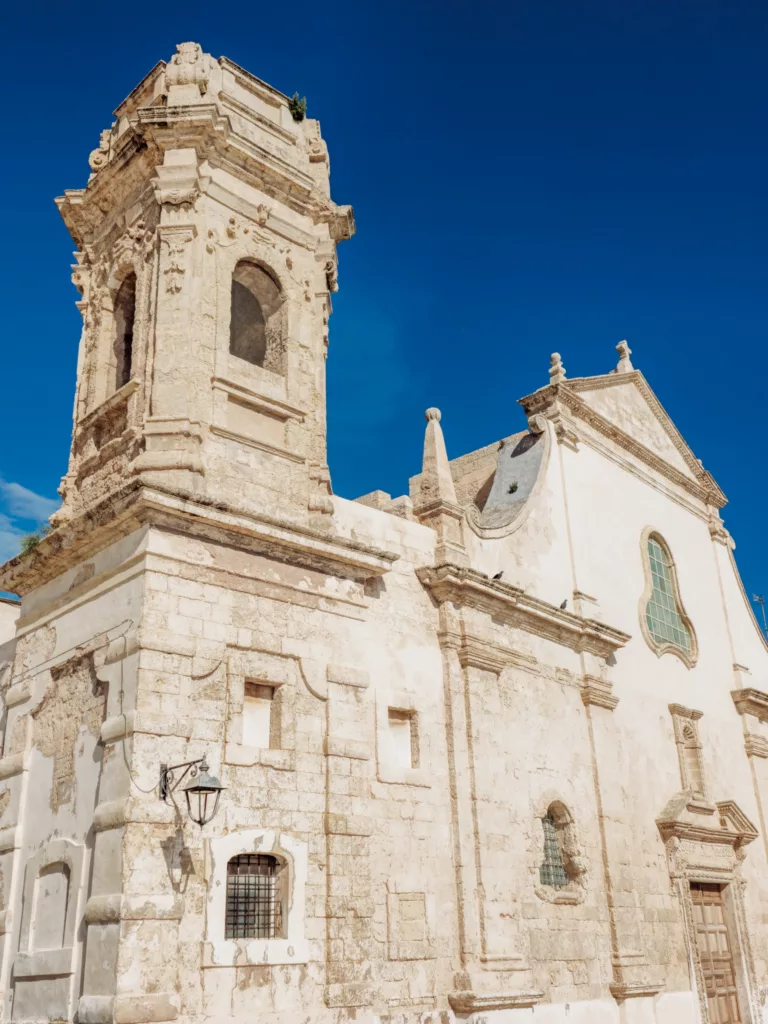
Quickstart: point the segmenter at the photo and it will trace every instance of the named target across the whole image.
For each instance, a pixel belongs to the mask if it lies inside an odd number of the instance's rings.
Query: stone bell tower
[[[326,527],[331,510],[325,423],[325,365],[331,292],[336,290],[336,243],[355,233],[351,207],[339,207],[330,199],[328,153],[317,122],[291,106],[288,98],[225,58],[215,60],[194,43],[182,43],[169,63],[159,62],[115,112],[116,119],[90,157],[91,175],[86,188],[68,191],[56,202],[78,247],[73,280],[81,294],[79,306],[83,316],[71,457],[61,488],[63,506],[54,524],[59,526],[85,513],[98,519],[103,508],[113,515],[138,488],[164,496],[156,500],[222,503],[244,516],[266,517],[295,526]]]

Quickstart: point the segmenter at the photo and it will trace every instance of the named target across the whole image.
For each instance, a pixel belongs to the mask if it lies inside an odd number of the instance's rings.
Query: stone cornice
[[[468,634],[442,630],[437,636],[442,647],[457,650],[460,663],[463,667],[472,667],[499,674],[507,667],[515,667],[528,672],[535,672],[538,665],[537,659],[531,655],[527,655],[513,649],[504,647],[479,637]]]
[[[751,715],[763,722],[768,721],[768,693],[752,688],[731,691],[731,696],[740,715]]]
[[[314,222],[329,224],[331,237],[337,241],[354,235],[354,219],[348,207],[340,207],[319,191],[310,172],[286,160],[270,148],[240,134],[233,128],[230,119],[216,103],[168,107],[153,106],[137,108],[130,117],[130,127],[120,137],[114,157],[93,177],[85,189],[68,191],[56,201],[68,228],[80,245],[104,220],[104,209],[113,207],[115,188],[125,195],[126,188],[122,178],[135,153],[141,155],[141,168],[132,169],[131,176],[138,188],[163,161],[164,149],[195,148],[199,159],[229,171],[239,179],[248,181]]]
[[[629,642],[630,636],[615,628],[561,609],[528,594],[520,588],[498,581],[491,580],[482,572],[448,563],[418,569],[417,574],[422,583],[439,603],[448,601],[458,606],[467,606],[484,611],[498,620],[547,639],[576,651],[587,651],[601,657],[606,657]]]
[[[448,998],[449,1003],[454,1012],[462,1014],[469,1014],[481,1011],[489,1011],[533,1007],[543,999],[543,992],[535,990],[531,991],[516,991],[491,993],[468,991],[457,991],[449,993]]]
[[[191,536],[207,537],[336,575],[361,580],[383,575],[390,570],[398,554],[264,516],[253,515],[218,503],[202,503],[193,496],[164,491],[157,487],[146,487],[136,480],[87,512],[65,523],[41,541],[32,553],[18,556],[0,567],[0,588],[23,595],[55,578],[108,545],[146,524],[180,530]]]
[[[653,982],[641,982],[637,983],[615,982],[611,983],[609,987],[612,994],[617,1002],[622,1002],[629,999],[636,998],[647,998],[657,995],[664,990],[665,986],[664,981],[657,981]]]
[[[548,418],[561,417],[564,410],[569,417],[580,420],[668,480],[707,505],[721,508],[727,503],[727,499],[710,474],[700,466],[640,372],[634,370],[631,374],[607,375],[603,378],[581,378],[547,386],[519,400],[528,417],[542,415]],[[634,382],[656,416],[668,437],[689,467],[693,479],[680,471],[592,408],[579,396],[578,392],[623,384],[630,380]]]

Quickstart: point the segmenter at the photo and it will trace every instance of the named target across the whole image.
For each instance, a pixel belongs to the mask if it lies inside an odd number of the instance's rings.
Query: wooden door
[[[734,967],[721,887],[715,884],[691,883],[690,887],[692,900],[698,952],[703,974],[711,1024],[741,1024],[737,998]]]

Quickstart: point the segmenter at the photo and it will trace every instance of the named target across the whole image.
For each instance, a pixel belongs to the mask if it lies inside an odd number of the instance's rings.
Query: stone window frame
[[[377,691],[376,706],[376,750],[377,778],[379,782],[429,788],[431,784],[427,768],[427,746],[423,728],[423,721],[415,694],[404,691]],[[389,710],[402,712],[415,720],[419,755],[419,766],[408,768],[391,764],[384,755],[387,745],[387,732],[389,728]]]
[[[296,770],[295,705],[298,669],[294,659],[258,651],[240,650],[229,654],[227,661],[227,690],[228,702],[225,751],[223,763],[244,766],[260,765],[280,770]],[[243,712],[246,682],[267,686],[275,690],[273,714],[278,710],[280,717],[279,722],[280,748],[246,746],[242,742]]]
[[[702,754],[702,746],[699,733],[698,721],[704,716],[702,712],[687,708],[678,704],[669,704],[669,710],[672,717],[679,764],[681,782],[683,791],[690,792],[694,799],[706,802],[708,798],[708,789]],[[690,769],[685,750],[696,750],[699,774],[701,778],[702,785],[700,790],[695,789],[692,783]]]
[[[639,604],[639,621],[641,632],[648,646],[659,658],[668,653],[672,654],[679,658],[687,668],[691,669],[697,664],[699,651],[697,635],[692,622],[686,611],[683,603],[676,562],[669,544],[659,530],[648,525],[641,533],[641,553],[645,584]],[[648,547],[652,538],[662,547],[669,561],[669,567],[676,606],[680,617],[690,634],[691,645],[690,652],[670,641],[660,641],[653,637],[647,623],[647,607],[654,590]]]
[[[588,869],[584,850],[581,844],[579,831],[571,811],[560,797],[547,796],[535,807],[535,818],[536,826],[533,830],[534,868],[534,891],[538,898],[547,903],[566,905],[576,905],[585,901],[588,888]],[[562,830],[561,852],[563,857],[563,862],[569,881],[565,887],[559,888],[542,884],[540,880],[540,871],[544,840],[542,821],[548,814],[554,818],[557,827]]]
[[[139,376],[138,368],[139,356],[143,349],[141,344],[143,325],[140,313],[144,296],[145,281],[138,262],[129,253],[121,252],[111,266],[103,285],[95,299],[98,304],[98,313],[94,327],[96,336],[87,371],[85,400],[79,416],[81,420],[89,417],[107,403],[114,404],[116,396],[129,397],[135,389],[135,382]],[[134,311],[131,370],[130,378],[119,387],[115,386],[117,366],[114,353],[117,305],[118,296],[123,284],[132,274],[135,279]]]
[[[22,903],[22,909],[17,952],[14,959],[13,972],[16,977],[38,977],[71,975],[75,973],[78,952],[77,927],[81,917],[80,905],[83,894],[83,869],[85,849],[83,844],[67,839],[51,840],[36,854],[29,858],[25,866]],[[35,906],[35,886],[42,870],[57,864],[64,864],[69,870],[67,898],[61,948],[36,950],[31,944],[34,934],[32,916]]]
[[[221,314],[216,324],[216,365],[220,368],[227,367],[227,372],[222,373],[217,368],[217,375],[240,385],[247,384],[258,392],[277,397],[273,392],[275,388],[283,392],[291,390],[290,380],[293,363],[289,357],[292,340],[298,339],[300,328],[300,305],[297,286],[292,279],[276,265],[274,248],[260,242],[257,233],[248,225],[240,225],[234,217],[226,232],[226,242],[219,238],[218,243],[210,242],[209,252],[216,252],[216,304]],[[242,359],[230,353],[231,307],[232,283],[237,265],[242,262],[249,262],[257,265],[274,280],[279,290],[282,303],[282,331],[283,369],[281,374]]]
[[[242,829],[221,837],[207,839],[205,847],[207,887],[205,933],[202,968],[231,967],[249,965],[267,966],[287,964],[306,964],[310,958],[308,941],[305,936],[306,892],[308,869],[308,849],[306,843],[280,831],[263,829]],[[285,938],[225,939],[227,888],[227,866],[233,857],[249,853],[272,855],[284,863],[287,874],[287,909],[284,913]]]
[[[239,258],[233,267],[230,282],[229,351],[229,355],[238,361],[234,365],[239,366],[241,362],[284,378],[287,366],[286,295],[283,284],[265,260],[250,256]],[[235,285],[239,284],[246,289],[258,305],[264,319],[264,305],[254,290],[242,281],[237,280],[238,269],[242,267],[254,267],[263,274],[276,289],[279,343],[275,352],[275,346],[271,346],[265,317],[264,321],[265,333],[265,350],[261,361],[236,354],[232,349],[232,308],[234,304]]]

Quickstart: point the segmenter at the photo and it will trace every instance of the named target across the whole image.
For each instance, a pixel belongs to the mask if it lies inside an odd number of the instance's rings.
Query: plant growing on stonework
[[[289,101],[289,109],[294,120],[294,121],[299,122],[303,121],[306,115],[307,104],[306,97],[300,98],[298,92],[295,92],[293,97]]]
[[[46,523],[35,532],[22,538],[21,543],[21,547],[20,554],[26,555],[34,551],[42,540],[51,532],[51,528],[50,524]]]

